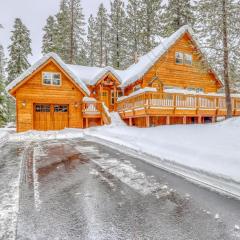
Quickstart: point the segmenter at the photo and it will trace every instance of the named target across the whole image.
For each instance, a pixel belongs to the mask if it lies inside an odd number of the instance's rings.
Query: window
[[[183,53],[179,52],[176,52],[175,59],[176,57],[176,63],[179,64],[183,64]]]
[[[204,91],[204,89],[202,88],[198,88],[188,87],[187,90],[189,91],[193,91],[197,93],[203,93]]]
[[[111,90],[111,104],[113,105],[115,103],[114,96],[114,90]],[[122,96],[123,96],[122,91],[120,90],[118,91],[116,91],[116,99],[117,99]]]
[[[67,105],[54,105],[54,112],[68,112],[68,108]]]
[[[38,112],[50,112],[50,105],[35,105],[35,111]]]
[[[188,54],[184,54],[184,64],[188,65],[192,65],[192,55]]]
[[[175,59],[176,57],[176,64],[179,64],[192,65],[192,55],[190,54],[180,52],[176,52]]]
[[[48,72],[44,72],[43,75],[43,84],[46,85],[60,86],[61,84],[61,74],[59,73]]]

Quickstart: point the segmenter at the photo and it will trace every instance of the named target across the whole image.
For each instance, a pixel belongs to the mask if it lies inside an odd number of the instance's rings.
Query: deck
[[[225,99],[225,97],[219,95],[201,94],[166,93],[152,92],[146,92],[118,101],[118,111],[122,119],[126,121],[130,125],[134,125],[142,127],[148,127],[152,125],[173,124],[184,123],[182,124],[193,123],[203,123],[206,121],[215,121],[217,117],[225,117],[227,113]],[[232,99],[233,113],[232,111],[233,116],[240,116],[240,97],[234,97],[233,95]]]

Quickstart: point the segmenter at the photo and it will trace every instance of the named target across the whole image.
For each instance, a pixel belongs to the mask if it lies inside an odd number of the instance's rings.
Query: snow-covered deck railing
[[[202,113],[211,116],[215,115],[218,116],[226,116],[226,108],[225,97],[221,95],[205,94],[195,94],[173,93],[163,93],[153,91],[155,92],[145,92],[125,98],[119,99],[118,104],[118,112],[123,113],[127,112],[133,114],[132,115],[145,115],[153,113],[153,114],[180,115],[201,115]],[[240,115],[240,96],[232,96],[233,115]],[[131,114],[127,114],[130,116]]]
[[[95,101],[97,102],[95,102],[92,101],[88,102],[83,102],[82,105],[82,111],[84,115],[97,115],[101,114],[103,110],[102,107],[102,103],[100,102]]]

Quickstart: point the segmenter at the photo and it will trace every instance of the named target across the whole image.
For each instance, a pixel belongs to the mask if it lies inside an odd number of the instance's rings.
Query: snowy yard
[[[92,128],[85,130],[86,134],[98,137],[133,149],[142,152],[186,166],[196,169],[240,182],[240,118],[236,118],[214,124],[198,125],[182,125],[162,126],[151,128],[138,128],[126,126],[117,120],[112,125],[99,128]]]

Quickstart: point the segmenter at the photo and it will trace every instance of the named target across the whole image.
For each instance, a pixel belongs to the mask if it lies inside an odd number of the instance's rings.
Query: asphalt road
[[[100,144],[81,139],[75,140],[57,140],[34,142],[29,145],[24,157],[21,174],[19,210],[17,225],[17,239],[26,240],[30,239],[43,240],[68,239],[73,240],[77,239],[86,240],[134,239],[181,240],[223,240],[240,239],[240,232],[235,229],[235,224],[240,225],[240,201],[222,196],[216,193],[200,187],[172,174],[154,167],[128,155],[118,152]],[[13,159],[13,153],[9,156]]]

